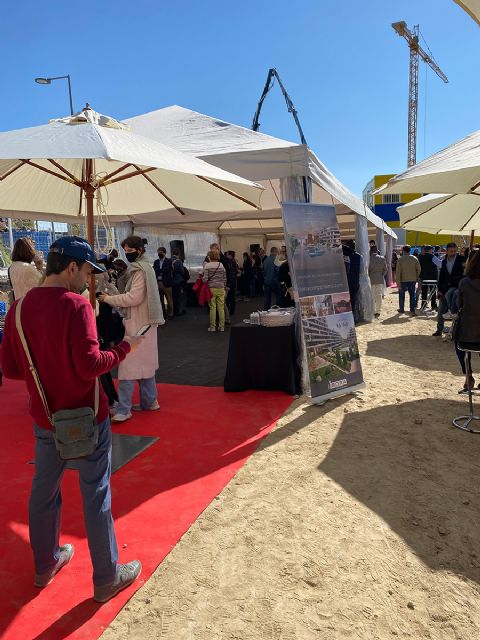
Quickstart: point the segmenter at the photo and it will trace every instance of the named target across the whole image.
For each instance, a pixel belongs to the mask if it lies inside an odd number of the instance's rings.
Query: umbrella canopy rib
[[[52,159],[48,159],[49,164],[50,163],[61,171],[67,176],[73,180],[77,185],[79,180],[64,167],[63,166]]]
[[[147,176],[145,171],[141,171],[137,165],[132,165],[140,171],[140,174],[166,199],[181,215],[185,216],[185,212],[178,206],[175,203],[149,176]]]
[[[137,170],[121,176],[117,177],[110,180],[103,180],[100,186],[105,186],[131,178],[139,175],[143,175],[149,172],[155,171],[157,168],[153,167],[142,169],[136,165],[131,165]]]
[[[131,163],[127,163],[122,166],[109,174],[106,175],[103,179],[103,183],[104,183],[125,170],[133,165]]]
[[[20,163],[8,171],[2,176],[0,176],[0,181],[2,181],[9,176],[15,172],[27,163],[25,162],[27,161],[21,160]]]
[[[475,211],[465,223],[460,227],[460,231],[463,231],[465,228],[474,217],[476,216],[480,209],[480,204]]]
[[[24,159],[23,162],[33,167],[42,171],[58,178],[67,182],[72,183],[78,186],[80,186],[76,178],[72,179],[44,167],[28,159]]]
[[[196,177],[227,193],[237,199],[242,201],[256,209],[260,209],[255,204],[239,195],[232,191],[201,175],[197,175]]]

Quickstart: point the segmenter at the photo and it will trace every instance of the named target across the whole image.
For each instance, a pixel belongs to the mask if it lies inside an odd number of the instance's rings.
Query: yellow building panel
[[[382,175],[375,175],[373,179],[374,181],[374,188],[377,189],[379,188],[388,182],[388,181],[397,174],[386,174]]]

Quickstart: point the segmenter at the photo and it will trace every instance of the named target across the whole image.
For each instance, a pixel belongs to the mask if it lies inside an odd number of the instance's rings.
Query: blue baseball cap
[[[49,253],[57,253],[82,261],[89,263],[93,267],[94,273],[103,273],[107,270],[102,266],[96,263],[96,256],[90,244],[83,238],[75,236],[63,236],[54,242],[49,249]]]

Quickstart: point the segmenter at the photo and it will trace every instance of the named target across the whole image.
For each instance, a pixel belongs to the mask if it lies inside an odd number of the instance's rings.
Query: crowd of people
[[[241,267],[237,261],[235,251],[228,251],[222,253],[217,243],[212,243],[203,264],[202,279],[208,286],[210,290],[209,304],[210,310],[208,331],[213,332],[218,331],[223,332],[226,323],[230,324],[230,317],[235,313],[237,296],[244,301],[249,301],[258,296],[263,296],[263,307],[266,311],[274,304],[280,307],[288,307],[294,305],[292,284],[286,252],[286,247],[272,247],[268,256],[263,249],[249,253],[245,251]]]
[[[454,342],[462,371],[466,377],[463,387],[459,392],[464,393],[473,388],[475,383],[473,376],[467,376],[465,361],[467,350],[458,347],[462,345],[470,346],[474,350],[480,350],[480,245],[475,245],[471,248],[464,247],[460,250],[455,242],[451,242],[446,245],[445,255],[441,254],[440,247],[425,246],[413,252],[409,245],[405,245],[396,263],[396,279],[399,296],[399,313],[405,313],[405,298],[408,291],[410,315],[416,316],[419,303],[425,311],[429,308],[436,313],[436,328],[432,336],[439,337],[448,333]],[[446,321],[452,321],[452,325],[445,327]]]

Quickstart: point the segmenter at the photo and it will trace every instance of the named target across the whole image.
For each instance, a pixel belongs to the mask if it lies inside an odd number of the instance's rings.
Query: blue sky
[[[417,23],[450,83],[446,86],[435,74],[421,65],[417,161],[480,127],[480,84],[477,79],[480,39],[480,27],[451,0],[364,0],[255,0],[137,0],[133,2],[99,0],[96,4],[29,1],[3,4],[0,26],[0,40],[3,56],[0,131],[31,126],[68,114],[67,85],[60,81],[46,87],[34,84],[34,76],[72,75],[74,106],[79,110],[87,100],[96,110],[121,119],[175,103],[249,128],[269,68],[275,65],[295,105],[308,143],[327,166],[351,189],[359,194],[372,174],[402,171],[407,161],[408,46],[390,27],[393,21],[405,20],[410,27]],[[298,133],[277,86],[266,99],[261,116],[261,131],[298,142]]]

